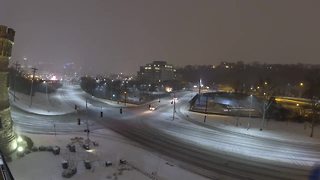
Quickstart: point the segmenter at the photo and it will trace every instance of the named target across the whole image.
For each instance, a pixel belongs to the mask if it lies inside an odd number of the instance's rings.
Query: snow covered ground
[[[46,95],[46,93],[41,93],[37,92],[32,98],[32,105],[30,105],[31,103],[30,96],[25,94],[16,92],[16,98],[15,102],[13,99],[13,95],[14,94],[10,93],[10,103],[21,109],[31,113],[45,115],[61,115],[70,113],[75,112],[73,104],[70,104],[66,103],[66,99],[68,96],[67,92],[64,88],[60,88],[54,93],[53,93]]]
[[[118,101],[114,101],[100,98],[94,97],[91,98],[93,99],[100,102],[111,105],[115,107],[125,107],[123,106],[131,107],[135,107],[139,105],[129,103],[119,102],[118,104]]]
[[[136,143],[129,140],[109,130],[103,129],[91,131],[90,139],[98,143],[100,145],[93,148],[93,152],[88,152],[83,149],[79,143],[75,143],[77,152],[71,152],[66,148],[67,144],[71,143],[71,139],[75,137],[82,137],[84,142],[86,138],[86,134],[82,132],[75,132],[64,134],[58,132],[56,136],[52,135],[23,133],[34,141],[35,146],[57,146],[61,147],[61,154],[56,156],[51,152],[44,151],[33,152],[24,156],[25,157],[15,159],[8,164],[16,180],[33,180],[44,179],[53,180],[66,179],[62,177],[63,168],[61,163],[64,159],[74,163],[77,168],[77,173],[71,179],[83,180],[92,179],[96,180],[103,179],[145,180],[144,179],[174,180],[176,179],[195,180],[193,179],[205,180],[206,178],[183,169],[178,166],[169,158],[146,150]],[[78,103],[83,109],[85,100],[78,97],[86,94],[78,88],[80,86],[66,86],[47,96],[43,93],[36,93],[33,97],[33,103],[30,107],[30,96],[19,93],[16,93],[16,100],[14,103],[12,93],[10,96],[10,102],[21,109],[31,113],[43,115],[62,115],[74,112],[74,103]],[[118,106],[117,102],[94,98],[95,100],[115,106]],[[87,170],[84,166],[84,160],[90,160],[92,164],[92,170]],[[128,161],[128,166],[119,166],[119,160],[124,159]],[[110,161],[114,164],[110,167],[104,166],[106,161]],[[90,101],[88,101],[88,106],[91,106]],[[122,168],[127,170],[118,170]],[[123,104],[118,105],[123,106]]]
[[[266,121],[262,131],[260,131],[262,120],[261,118],[237,117],[231,116],[217,115],[211,114],[207,115],[206,122],[204,123],[204,114],[189,111],[186,105],[180,109],[183,115],[191,120],[202,123],[209,127],[211,126],[225,129],[231,131],[245,134],[255,136],[286,141],[297,142],[311,143],[320,144],[320,126],[315,126],[314,131],[313,138],[310,137],[311,129],[309,124],[287,121],[276,121],[271,119]]]
[[[76,146],[76,152],[70,152],[66,147],[67,144],[71,143],[71,139],[75,137],[82,137],[85,141],[86,137],[83,133],[51,135],[47,135],[25,134],[29,137],[32,138],[36,146],[54,146],[56,145],[61,147],[61,151],[60,155],[53,155],[53,153],[45,151],[33,152],[22,157],[14,160],[8,164],[14,176],[18,180],[33,180],[42,179],[55,180],[66,179],[62,177],[63,168],[61,163],[64,159],[74,163],[77,168],[77,173],[70,179],[85,180],[92,179],[96,180],[103,179],[145,180],[149,179],[170,180],[182,179],[189,180],[205,180],[206,178],[192,173],[180,168],[170,161],[165,160],[165,157],[147,151],[139,147],[139,145],[124,138],[108,130],[96,130],[91,133],[90,139],[98,143],[99,145],[93,148],[92,152],[88,152],[81,148],[79,144],[80,140],[74,141]],[[89,160],[92,165],[92,169],[88,170],[84,167],[84,160]],[[119,165],[119,159],[127,160],[128,165],[125,166]],[[110,161],[114,164],[110,167],[104,166],[106,161]],[[120,172],[120,168],[128,169]]]

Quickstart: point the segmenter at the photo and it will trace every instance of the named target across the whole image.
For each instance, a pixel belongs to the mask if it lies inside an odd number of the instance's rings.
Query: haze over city
[[[20,61],[25,57],[34,65],[39,62],[55,62],[52,68],[59,69],[66,63],[73,62],[83,68],[85,72],[93,74],[97,72],[125,72],[129,74],[135,74],[141,64],[157,60],[165,60],[177,66],[183,66],[189,64],[217,64],[224,60],[232,62],[239,61],[250,62],[257,61],[263,63],[316,63],[320,60],[319,41],[320,24],[318,22],[320,1],[287,0],[247,1],[225,0],[221,1],[203,0],[163,0],[159,1],[141,0],[113,0],[109,1],[95,0],[86,1],[82,0],[57,0],[53,1],[33,0],[24,1],[18,0],[2,0],[0,8],[0,22],[18,30],[12,59]],[[132,66],[123,66],[129,62]]]

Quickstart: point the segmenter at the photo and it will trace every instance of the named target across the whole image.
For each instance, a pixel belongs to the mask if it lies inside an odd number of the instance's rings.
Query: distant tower
[[[10,107],[8,93],[8,70],[9,60],[11,56],[12,47],[14,42],[15,31],[12,29],[2,25],[0,25],[0,148],[3,153],[9,153],[13,151],[17,148],[17,144],[14,131],[13,130],[13,124],[10,111]]]

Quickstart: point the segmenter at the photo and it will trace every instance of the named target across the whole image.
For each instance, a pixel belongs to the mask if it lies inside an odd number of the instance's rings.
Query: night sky
[[[271,63],[318,63],[320,59],[320,0],[241,0],[236,1],[228,0],[217,1],[213,0],[0,0],[0,24],[5,24],[17,30],[13,59],[22,61],[23,57],[27,57],[31,64],[41,61],[55,64],[52,68],[62,68],[64,63],[75,62],[78,66],[82,66],[84,71],[91,73],[116,72],[135,73],[141,65],[156,60],[165,60],[172,64],[181,66],[189,64],[217,64],[221,61],[238,61],[251,62],[255,61]]]

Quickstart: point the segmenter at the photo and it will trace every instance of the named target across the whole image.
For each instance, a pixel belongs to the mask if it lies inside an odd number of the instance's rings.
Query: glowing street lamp
[[[253,95],[251,93],[250,98],[250,105],[249,118],[251,118],[251,111],[253,104]]]
[[[300,88],[299,93],[299,97],[302,97],[302,93],[304,85],[304,83],[302,82],[299,83]]]
[[[42,82],[45,84],[46,90],[46,95],[49,102],[48,91],[48,82],[44,81]]]

